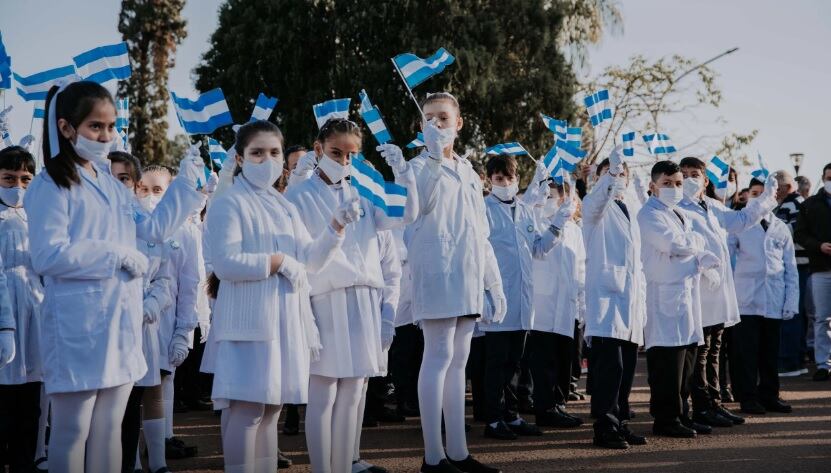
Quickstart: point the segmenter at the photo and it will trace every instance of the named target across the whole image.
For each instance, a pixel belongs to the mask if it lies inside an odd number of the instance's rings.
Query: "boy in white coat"
[[[799,310],[799,287],[793,239],[787,225],[769,212],[759,223],[740,233],[730,236],[730,247],[736,256],[735,277],[741,321],[733,330],[731,359],[735,396],[740,403],[742,412],[753,414],[763,414],[767,411],[789,413],[793,408],[779,398],[778,359],[780,334],[782,320],[791,320]],[[762,182],[754,179],[750,185],[749,206],[756,200],[765,198],[769,190]]]
[[[650,387],[650,412],[654,418],[653,433],[673,437],[695,437],[697,432],[706,432],[708,427],[692,423],[683,412],[682,400],[686,399],[688,378],[691,374],[697,345],[703,340],[699,288],[699,274],[703,273],[708,283],[714,285],[720,284],[718,269],[722,261],[704,248],[704,237],[692,231],[691,218],[687,212],[677,207],[683,196],[683,177],[679,166],[671,161],[660,161],[652,167],[650,187],[652,194],[638,214],[642,247],[641,253],[646,281],[647,318],[645,328],[645,340],[647,351],[648,379]]]

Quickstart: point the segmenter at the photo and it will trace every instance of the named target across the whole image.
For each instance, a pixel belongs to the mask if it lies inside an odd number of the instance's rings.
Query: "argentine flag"
[[[127,44],[125,41],[117,44],[111,45],[101,46],[85,52],[73,58],[74,63],[81,78],[101,84],[111,80],[122,80],[131,77],[131,67],[129,59]]]
[[[7,53],[2,38],[2,34],[0,31],[0,89],[9,89],[11,86],[11,57]]]
[[[418,132],[416,138],[406,145],[406,148],[411,149],[423,147],[425,146],[424,139],[422,132]]]
[[[729,165],[717,156],[713,156],[706,166],[705,172],[708,178],[713,184],[715,188],[723,189],[727,187],[729,169]]]
[[[656,155],[675,153],[677,150],[670,142],[668,135],[655,133],[656,134],[643,135],[643,138],[651,154]]]
[[[612,112],[609,103],[609,95],[608,90],[603,89],[585,97],[584,101],[591,124],[595,127],[604,121],[612,118]]]
[[[431,77],[443,71],[445,67],[451,64],[455,61],[455,57],[443,48],[439,48],[437,52],[429,58],[423,59],[411,53],[407,53],[401,54],[393,58],[393,61],[406,84],[408,88],[412,89]]]
[[[271,115],[278,102],[277,98],[269,97],[262,93],[261,92],[258,96],[253,110],[249,122],[260,120],[267,121]]]
[[[750,173],[756,179],[763,182],[767,179],[770,173],[765,165],[761,154],[757,152],[758,167]]]
[[[546,167],[550,167],[555,158],[559,158],[564,168],[570,172],[574,170],[578,162],[588,154],[573,143],[568,142],[558,139],[555,144],[546,154],[543,161]]]
[[[348,118],[351,99],[347,98],[343,98],[339,99],[333,99],[319,104],[313,105],[313,111],[318,127],[321,128],[329,119],[336,118]]]
[[[381,208],[389,217],[403,217],[406,203],[407,193],[406,188],[392,182],[386,182],[381,174],[359,153],[351,161],[351,172],[350,183],[357,191],[359,195],[373,203],[376,207]]]
[[[220,127],[234,123],[221,88],[216,88],[202,94],[195,100],[179,97],[171,91],[171,97],[181,125],[188,134],[210,134]]]
[[[379,144],[384,144],[391,141],[392,138],[384,122],[379,110],[372,104],[364,89],[359,92],[360,104],[359,112],[367,126]]]
[[[485,150],[486,154],[491,155],[515,155],[530,155],[521,144],[517,142],[507,142],[509,143],[498,144],[488,148]]]
[[[77,77],[74,65],[70,65],[47,70],[25,77],[21,76],[17,73],[13,73],[17,86],[17,93],[26,101],[45,101],[50,88],[61,80],[75,80]]]
[[[129,99],[125,98],[126,99],[116,99],[116,109],[117,113],[116,124],[116,128],[120,130],[127,130],[129,127]]]
[[[209,155],[211,159],[216,167],[221,168],[224,160],[227,156],[227,152],[223,149],[221,145],[218,141],[214,139],[209,137],[208,139]]]
[[[634,148],[635,132],[634,132],[623,133],[622,135],[623,155],[627,157],[634,157]]]

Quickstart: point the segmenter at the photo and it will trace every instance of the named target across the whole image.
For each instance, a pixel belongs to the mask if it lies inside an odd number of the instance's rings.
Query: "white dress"
[[[3,270],[7,279],[7,286],[12,309],[16,323],[15,339],[16,353],[12,361],[0,371],[0,385],[11,385],[42,381],[42,365],[39,346],[41,319],[41,307],[44,298],[44,294],[40,279],[34,272],[31,265],[26,214],[23,208],[10,208],[0,204],[0,255],[2,255]]]
[[[168,252],[165,251],[165,245],[138,240],[137,247],[148,259],[148,271],[143,280],[145,301],[152,297],[156,299],[160,306],[159,318],[172,303],[170,285],[172,281],[171,269]],[[158,386],[161,382],[161,363],[159,331],[159,321],[152,323],[143,322],[142,341],[142,349],[148,369],[144,377],[136,382],[135,386],[146,387]]]

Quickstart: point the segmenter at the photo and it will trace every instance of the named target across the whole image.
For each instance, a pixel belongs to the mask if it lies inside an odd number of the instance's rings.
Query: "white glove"
[[[204,185],[204,163],[200,155],[200,147],[197,143],[189,146],[185,156],[180,162],[179,167],[179,176],[187,182],[193,189],[197,189],[197,182],[202,182]]]
[[[711,291],[717,290],[721,283],[721,277],[719,271],[715,268],[709,268],[702,271],[702,276],[707,287]]]
[[[795,317],[796,313],[789,310],[784,310],[782,313],[782,320],[786,320],[785,321],[793,319]]]
[[[704,252],[706,247],[706,241],[701,234],[694,232],[689,235],[691,245],[696,253]]]
[[[305,266],[290,256],[283,253],[283,260],[277,272],[289,280],[296,293],[297,292],[309,288],[309,284],[306,271]]]
[[[376,151],[378,151],[392,169],[395,175],[405,172],[407,170],[408,164],[404,158],[401,149],[397,146],[391,143],[386,143],[376,147]]]
[[[0,368],[4,367],[14,359],[16,350],[14,335],[14,330],[5,330],[0,332]]]
[[[641,195],[647,195],[647,189],[644,184],[643,179],[639,173],[634,173],[634,177],[633,182],[635,186],[636,191]]]
[[[622,153],[623,145],[618,145],[614,147],[609,156],[609,173],[616,176],[622,174],[624,170],[622,163]]]
[[[385,352],[389,349],[393,341],[395,334],[395,329],[394,324],[390,321],[382,321],[381,332],[381,338],[382,348]]]
[[[536,166],[535,173],[532,180],[530,185],[535,185],[547,179],[549,174],[549,168],[544,164],[543,159],[540,159]]]
[[[444,149],[451,145],[455,139],[456,135],[456,130],[451,128],[441,129],[436,125],[436,119],[434,118],[427,122],[423,126],[423,133],[425,146],[431,157],[435,159],[442,160]]]
[[[502,322],[507,312],[507,301],[504,294],[503,289],[501,284],[496,284],[487,289],[490,295],[493,305],[493,317],[488,323],[498,324]]]
[[[313,150],[304,154],[298,161],[293,171],[293,173],[302,175],[309,172],[313,171],[317,166],[317,158],[315,153]]]
[[[577,207],[573,197],[569,196],[557,210],[551,221],[551,225],[561,230],[563,229],[567,221],[573,217]]]
[[[145,324],[150,324],[157,323],[160,317],[161,309],[158,302],[155,297],[151,297],[143,300],[143,320]]]
[[[207,342],[209,333],[212,324],[208,321],[204,322],[199,322],[198,324],[200,331],[200,338],[199,342],[203,344]]]
[[[208,181],[204,187],[205,192],[209,195],[213,194],[216,190],[218,186],[219,182],[219,178],[216,172],[211,172],[210,176],[208,179]]]
[[[122,254],[120,256],[120,268],[128,273],[133,278],[138,278],[143,276],[147,272],[149,264],[148,259],[140,252],[134,249],[125,247]]]
[[[359,219],[361,210],[360,201],[357,197],[352,199],[345,201],[336,209],[333,217],[340,225],[344,227],[348,224],[356,221]]]
[[[712,253],[705,250],[700,252],[697,256],[698,266],[701,271],[719,268],[721,265],[721,260],[717,256]]]
[[[9,106],[0,113],[0,134],[4,139],[6,146],[10,146],[13,144],[7,136],[9,128],[8,123],[7,114],[12,110],[13,106]]]
[[[188,345],[187,338],[181,334],[175,333],[169,347],[169,358],[170,364],[176,367],[180,366],[184,361],[188,354]]]
[[[765,183],[764,191],[760,196],[760,198],[769,202],[775,202],[776,196],[778,189],[778,181],[771,174],[767,179]]]

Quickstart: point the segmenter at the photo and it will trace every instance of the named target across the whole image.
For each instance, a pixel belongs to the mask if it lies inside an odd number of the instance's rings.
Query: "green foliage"
[[[519,141],[531,151],[542,155],[553,142],[537,116],[540,112],[568,119],[574,115],[575,78],[557,42],[563,18],[557,3],[539,0],[379,0],[372,2],[353,0],[229,0],[220,8],[219,24],[201,64],[195,70],[197,90],[204,91],[221,86],[237,123],[247,120],[259,91],[280,99],[273,118],[281,127],[289,144],[312,144],[317,129],[310,106],[335,97],[353,97],[353,111],[357,111],[359,90],[363,88],[382,113],[396,143],[402,146],[414,138],[421,125],[419,114],[389,59],[398,54],[410,51],[424,58],[442,46],[456,56],[456,63],[414,90],[420,101],[428,92],[451,91],[461,103],[465,126],[460,135],[460,145],[474,151],[502,141]],[[227,148],[232,138],[230,128],[217,134]],[[365,151],[376,146],[371,135],[366,131]]]

